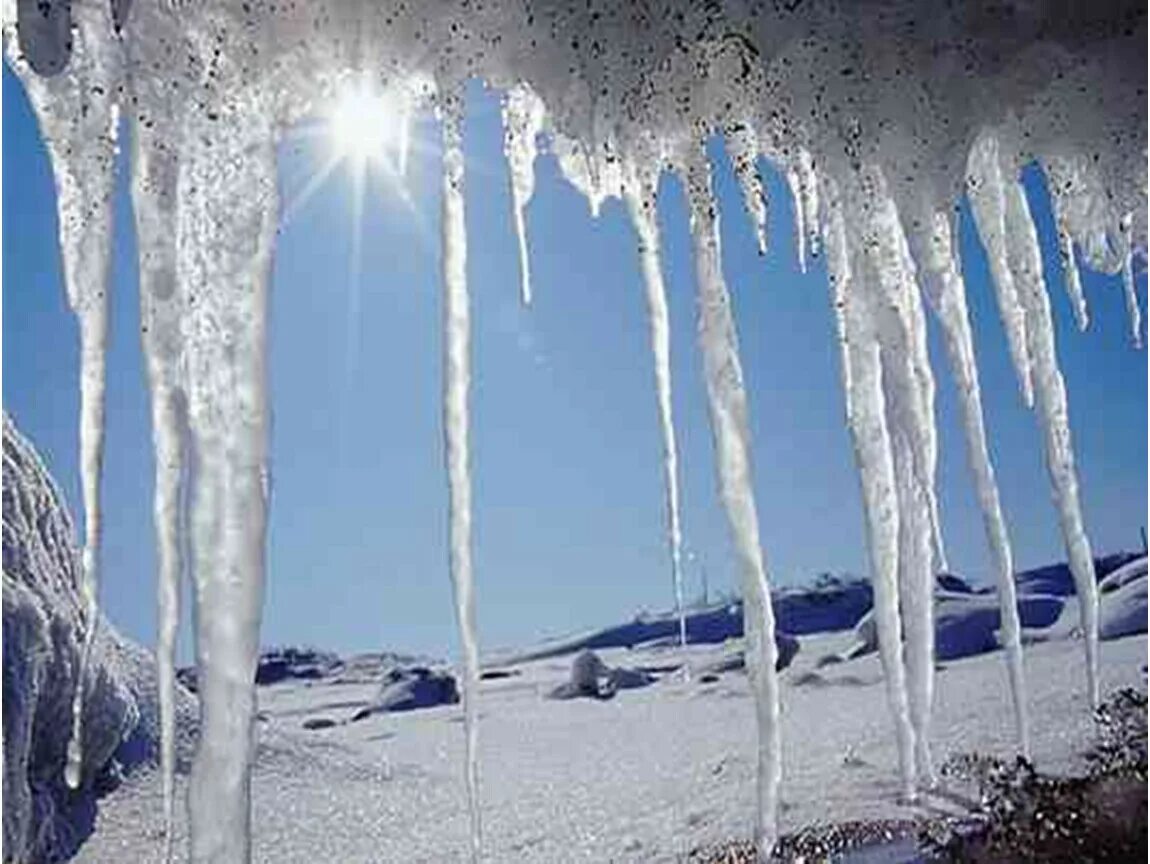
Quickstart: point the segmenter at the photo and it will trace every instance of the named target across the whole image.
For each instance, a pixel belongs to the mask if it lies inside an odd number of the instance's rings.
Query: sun
[[[380,161],[399,144],[396,110],[383,93],[363,79],[346,83],[338,95],[328,118],[328,132],[337,157],[358,165]]]

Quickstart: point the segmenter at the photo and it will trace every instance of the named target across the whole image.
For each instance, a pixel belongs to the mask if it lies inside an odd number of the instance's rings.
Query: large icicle
[[[1026,316],[1027,351],[1031,358],[1039,421],[1045,440],[1046,459],[1065,543],[1078,597],[1086,651],[1088,695],[1092,706],[1097,706],[1099,698],[1098,665],[1099,611],[1093,559],[1081,512],[1071,439],[1067,399],[1064,381],[1057,360],[1051,306],[1044,282],[1041,255],[1036,231],[1022,184],[1011,177],[1004,185],[1004,218],[1008,241],[1009,270]]]
[[[984,133],[972,147],[969,158],[968,195],[979,234],[987,253],[1000,313],[1006,332],[1010,352],[1025,403],[1031,408],[1034,404],[1034,389],[1028,343],[1027,317],[1008,262],[1008,247],[1012,241],[1006,223],[1006,187],[1000,163],[998,139],[992,134]]]
[[[753,490],[748,409],[734,321],[721,264],[719,218],[706,157],[701,147],[687,158],[686,183],[695,260],[699,310],[699,332],[721,495],[734,539],[742,575],[747,665],[755,701],[758,733],[757,808],[756,839],[760,861],[768,860],[777,839],[778,790],[781,776],[780,702],[775,624],[768,579],[759,540],[758,519]]]
[[[70,9],[61,3],[48,8],[19,3],[19,28],[12,26],[13,8],[5,6],[6,44],[10,64],[22,80],[36,114],[51,162],[56,188],[62,268],[69,304],[77,318],[80,336],[80,468],[85,527],[83,553],[84,645],[72,705],[72,730],[66,753],[65,781],[73,789],[83,782],[83,709],[90,657],[99,623],[98,580],[101,528],[101,478],[104,438],[105,357],[108,328],[109,267],[119,107],[113,96],[122,75],[120,45],[106,37],[113,24],[106,4],[82,4]],[[33,62],[41,72],[60,73],[45,79],[28,65]]]
[[[670,327],[665,285],[661,270],[660,238],[657,219],[656,198],[657,170],[646,166],[637,167],[632,164],[628,169],[629,175],[624,194],[629,211],[638,236],[640,261],[645,288],[663,448],[663,463],[667,502],[667,531],[680,644],[684,649],[687,643],[686,618],[681,562],[682,535],[680,518],[677,447],[672,410],[672,388],[670,358]]]
[[[999,598],[1001,623],[1019,746],[1023,756],[1029,757],[1030,749],[1020,623],[1014,579],[1012,553],[986,437],[979,381],[964,284],[952,245],[952,229],[945,213],[937,212],[926,219],[915,250],[926,295],[942,328],[948,358],[957,391],[969,464],[973,475],[984,527],[994,563]]]
[[[824,190],[828,216],[826,231],[827,259],[842,359],[842,375],[848,423],[855,451],[863,499],[874,592],[874,612],[885,683],[894,721],[904,797],[915,798],[915,733],[911,720],[903,651],[899,582],[899,509],[891,442],[887,426],[880,349],[866,287],[856,284],[856,264],[852,238],[848,236],[843,204],[837,190]]]
[[[472,861],[478,862],[481,851],[481,832],[478,763],[478,722],[479,660],[476,628],[471,539],[471,496],[469,456],[470,323],[466,268],[466,231],[464,209],[464,163],[459,106],[451,101],[444,115],[444,169],[442,213],[444,289],[444,420],[449,496],[450,569],[463,658],[463,698],[466,741],[466,779],[470,824],[470,849]]]
[[[915,270],[896,206],[881,172],[869,169],[857,194],[864,196],[860,263],[868,285],[873,287],[871,315],[879,345],[886,418],[890,433],[899,509],[899,594],[905,638],[904,653],[911,719],[915,732],[916,768],[920,780],[931,786],[935,780],[929,746],[934,672],[934,572],[945,567],[935,488],[937,445],[934,416],[934,381],[927,351],[925,319],[915,277]]]
[[[254,686],[263,598],[268,480],[267,468],[266,299],[277,220],[276,162],[273,129],[262,113],[266,108],[255,99],[242,105],[223,100],[189,113],[179,155],[177,237],[177,288],[181,302],[180,332],[186,367],[187,426],[193,460],[190,519],[200,723],[199,741],[189,784],[191,859],[196,862],[240,862],[250,860],[250,775],[253,752]]]
[[[510,176],[514,223],[518,247],[521,281],[521,297],[524,304],[530,304],[532,298],[526,230],[526,209],[534,190],[534,162],[537,152],[537,137],[542,130],[545,117],[543,104],[527,85],[521,84],[509,89],[503,111],[506,155]]]
[[[175,751],[175,653],[179,618],[180,576],[183,568],[181,507],[184,469],[183,437],[183,398],[179,376],[181,351],[180,298],[176,290],[177,162],[174,149],[139,122],[134,127],[132,170],[132,195],[137,237],[142,340],[151,397],[152,431],[155,456],[155,486],[153,503],[158,563],[158,629],[156,651],[161,736],[160,759],[165,861],[170,860],[173,822]]]

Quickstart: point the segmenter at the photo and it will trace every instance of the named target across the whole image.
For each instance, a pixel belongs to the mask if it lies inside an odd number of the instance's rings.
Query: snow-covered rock
[[[1076,594],[1073,577],[1067,564],[1062,562],[1017,573],[1015,580],[1019,594],[1037,594],[1059,596],[1070,596]],[[1112,573],[1122,568],[1138,558],[1131,553],[1121,552],[1094,559],[1095,577],[1102,583]]]
[[[658,679],[646,670],[607,666],[595,652],[588,649],[580,652],[573,660],[569,680],[553,689],[548,696],[553,699],[568,699],[582,697],[608,699],[612,697],[620,690],[641,688],[653,683]]]
[[[458,703],[460,698],[456,680],[450,673],[442,670],[433,670],[426,667],[393,668],[385,676],[378,695],[372,704],[358,710],[351,718],[353,723],[378,713],[406,711]]]
[[[80,589],[81,567],[73,525],[62,496],[34,449],[5,414],[3,421],[3,756],[3,832],[5,861],[52,860],[70,855],[91,829],[97,795],[116,783],[121,773],[157,757],[159,732],[157,682],[153,659],[144,649],[119,635],[106,621],[100,620],[85,688],[83,736],[83,767],[78,791],[67,790],[63,775],[73,699],[86,625]],[[190,696],[180,689],[177,706],[183,757],[188,757],[195,706]]]
[[[1123,579],[1117,587],[1103,594],[1100,600],[1100,635],[1102,639],[1115,639],[1135,634],[1147,632],[1148,604],[1147,600],[1148,582],[1146,572],[1146,560],[1141,559],[1141,575]]]
[[[935,659],[940,660],[951,660],[995,650],[1000,647],[998,633],[1001,623],[998,599],[994,594],[972,594],[949,592],[937,592],[935,598]],[[1033,595],[1019,596],[1019,614],[1023,627],[1037,629],[1048,627],[1057,622],[1065,601],[1060,597]],[[855,641],[845,654],[849,660],[875,652],[878,648],[878,637],[873,615],[868,613],[855,629]]]
[[[1140,579],[1144,579],[1147,575],[1147,558],[1143,556],[1124,565],[1111,572],[1102,579],[1099,584],[1100,594],[1106,594],[1117,590],[1130,582]]]

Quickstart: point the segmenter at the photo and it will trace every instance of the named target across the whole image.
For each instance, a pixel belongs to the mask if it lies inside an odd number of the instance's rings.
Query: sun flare
[[[329,130],[332,142],[339,157],[362,163],[381,160],[389,149],[394,149],[399,142],[397,133],[398,121],[397,113],[382,93],[365,82],[355,82],[347,85],[338,96],[329,118]]]

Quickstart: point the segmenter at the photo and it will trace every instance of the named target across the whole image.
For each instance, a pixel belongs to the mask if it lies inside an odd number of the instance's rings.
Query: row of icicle
[[[252,690],[263,576],[262,526],[266,516],[266,395],[263,385],[265,291],[275,218],[273,129],[256,124],[256,130],[219,136],[212,146],[173,147],[136,125],[133,142],[132,193],[139,247],[141,304],[156,456],[155,520],[159,553],[159,667],[165,832],[170,845],[174,790],[174,652],[181,570],[188,569],[196,586],[203,725],[191,787],[192,857],[246,860],[250,850],[248,783]],[[971,331],[952,218],[945,204],[906,218],[877,166],[840,176],[816,172],[810,154],[801,150],[785,174],[796,203],[799,259],[824,246],[842,354],[843,388],[862,488],[882,662],[896,730],[903,790],[909,799],[934,781],[929,742],[933,690],[933,574],[945,567],[935,488],[937,440],[923,298],[940,323],[959,398],[966,446],[998,581],[1006,653],[1020,749],[1028,753],[1029,735],[1011,550],[987,445]],[[780,711],[773,612],[752,487],[748,412],[733,315],[721,264],[718,210],[702,145],[673,160],[687,190],[698,290],[699,334],[721,494],[742,572],[748,662],[759,736],[757,838],[763,856],[775,845],[781,768]],[[1035,407],[1082,616],[1090,702],[1097,699],[1098,610],[1092,558],[1079,507],[1066,401],[1036,233],[1014,157],[987,132],[970,153],[968,190],[1024,400]],[[95,627],[105,348],[116,111],[90,117],[81,125],[51,115],[51,85],[24,76],[45,128],[56,178],[65,279],[81,332],[81,465],[85,511],[85,665]],[[443,221],[445,375],[444,412],[450,506],[450,566],[461,638],[472,857],[480,855],[477,725],[478,658],[471,565],[468,429],[469,331],[459,107],[445,113]],[[632,158],[626,163],[623,196],[636,229],[649,316],[665,474],[669,549],[680,635],[685,645],[677,459],[671,396],[669,326],[656,211],[657,162]],[[544,105],[522,86],[507,97],[505,130],[524,302],[530,299],[525,209],[533,191],[536,137],[545,127]],[[755,169],[759,146],[750,132],[728,141],[761,250],[766,246],[766,202]],[[107,149],[103,174],[70,156],[68,130]],[[1059,229],[1070,293],[1080,324],[1086,321],[1085,302],[1067,233]],[[81,783],[82,697],[77,688],[67,782]],[[1122,279],[1136,333],[1138,308],[1128,253]],[[239,206],[229,188],[262,191]],[[185,453],[197,452],[193,482]],[[238,280],[251,291],[226,291]],[[255,237],[254,249],[235,237]]]

